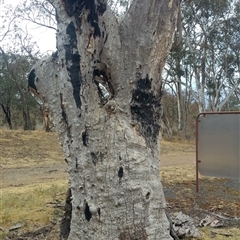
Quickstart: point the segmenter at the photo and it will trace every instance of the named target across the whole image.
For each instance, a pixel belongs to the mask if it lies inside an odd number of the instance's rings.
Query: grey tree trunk
[[[169,224],[165,212],[165,201],[159,175],[159,144],[161,104],[161,72],[170,49],[179,6],[179,0],[134,0],[127,14],[121,20],[117,20],[108,7],[106,0],[70,1],[55,0],[58,25],[57,44],[58,52],[51,57],[40,61],[32,70],[29,77],[29,86],[44,102],[51,112],[68,164],[69,178],[71,190],[72,207],[70,231],[68,239],[125,239],[170,239]]]
[[[11,129],[12,131],[12,124],[11,111],[10,104],[5,104],[5,106],[2,102],[0,105],[1,105],[4,115],[5,113],[5,118],[8,124],[10,130]]]

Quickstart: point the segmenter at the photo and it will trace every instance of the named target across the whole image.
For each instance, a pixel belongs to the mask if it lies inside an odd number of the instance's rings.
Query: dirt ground
[[[199,192],[196,194],[195,167],[195,147],[193,142],[189,143],[170,142],[162,141],[161,160],[161,177],[167,204],[167,210],[172,217],[181,211],[186,214],[194,218],[196,224],[208,215],[217,216],[222,223],[221,232],[217,233],[210,230],[203,230],[202,239],[240,239],[240,181],[205,177],[200,176],[199,183]],[[39,131],[30,132],[16,131],[0,130],[0,146],[1,160],[0,164],[1,182],[1,189],[8,189],[25,186],[32,184],[41,184],[45,182],[67,179],[67,167],[59,144],[55,133],[46,133]],[[6,239],[48,239],[50,240],[59,239],[58,223],[55,222],[46,226],[38,226],[33,232],[21,233],[17,231],[10,233]],[[228,236],[225,234],[227,230]],[[2,228],[0,227],[0,233]]]

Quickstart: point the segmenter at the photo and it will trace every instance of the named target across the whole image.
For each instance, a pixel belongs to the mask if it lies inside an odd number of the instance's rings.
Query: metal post
[[[199,176],[198,165],[200,161],[199,162],[198,155],[199,150],[198,147],[198,143],[199,137],[198,139],[199,135],[198,126],[200,121],[199,117],[200,119],[200,116],[204,113],[200,113],[196,118],[196,142],[195,140],[196,144],[195,142],[196,146],[196,192],[200,191],[199,190]]]

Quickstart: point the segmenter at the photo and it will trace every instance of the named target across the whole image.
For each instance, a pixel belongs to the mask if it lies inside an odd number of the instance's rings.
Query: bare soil
[[[199,185],[199,192],[196,194],[195,167],[195,147],[193,142],[187,142],[183,143],[162,141],[161,160],[161,178],[164,189],[167,205],[167,211],[173,216],[181,211],[195,219],[196,224],[208,214],[214,215],[219,217],[223,224],[223,229],[230,232],[228,239],[240,239],[240,186],[239,181],[233,180],[214,178],[200,176]],[[1,182],[1,189],[8,189],[26,186],[32,184],[40,184],[46,182],[67,179],[67,166],[55,133],[45,133],[41,131],[18,131],[0,130],[0,146],[1,160],[0,164]],[[6,239],[59,239],[59,222],[56,222],[43,226],[36,225],[34,231],[30,232],[12,231]],[[224,239],[215,234],[203,230],[203,239]]]

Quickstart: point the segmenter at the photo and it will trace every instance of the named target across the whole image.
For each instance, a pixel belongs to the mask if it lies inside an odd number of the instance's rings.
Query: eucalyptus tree
[[[133,0],[127,12],[121,18],[117,18],[110,9],[106,0],[56,0],[52,2],[56,11],[57,23],[57,52],[48,58],[44,58],[35,65],[29,75],[29,87],[47,106],[51,111],[55,126],[65,154],[68,165],[72,209],[69,215],[72,221],[67,221],[70,225],[65,228],[70,230],[68,239],[170,239],[169,228],[169,223],[165,213],[166,204],[159,175],[160,122],[161,112],[161,73],[171,47],[180,1],[176,0]]]
[[[31,28],[35,27],[49,28],[56,32],[56,22],[54,7],[47,1],[37,0],[39,1],[31,1],[25,0],[18,3],[19,4],[8,3],[2,4],[2,9],[0,17],[3,23],[0,27],[0,50],[2,59],[5,63],[4,74],[5,74],[4,79],[1,84],[5,90],[5,94],[0,97],[3,101],[2,109],[6,117],[10,129],[12,126],[10,119],[11,113],[16,114],[21,108],[24,122],[24,129],[27,130],[34,128],[30,118],[31,112],[35,115],[35,110],[30,106],[36,106],[38,102],[34,100],[27,88],[27,74],[35,61],[43,55],[38,46],[38,45],[31,34]],[[11,97],[7,94],[10,90],[10,85],[15,92]],[[17,97],[18,101],[9,101],[9,98],[13,99]],[[10,108],[10,102],[12,106]]]
[[[173,48],[168,61],[170,66],[167,82],[171,84],[175,84],[175,88],[179,90],[180,88],[184,89],[194,97],[199,107],[199,113],[207,110],[214,111],[220,111],[234,92],[236,94],[239,87],[239,44],[240,40],[239,7],[239,1],[220,0],[201,0],[199,1],[189,1],[182,5],[182,40],[181,45],[177,45],[177,48]],[[181,90],[176,93],[180,94]]]
[[[34,42],[31,41],[31,37],[26,29],[20,28],[19,16],[16,8],[11,5],[7,4],[2,4],[2,9],[0,17],[2,22],[0,34],[0,50],[2,67],[1,71],[2,77],[1,87],[5,89],[5,94],[1,96],[2,102],[8,103],[4,108],[2,104],[2,109],[6,116],[9,127],[12,128],[12,118],[11,121],[13,107],[15,110],[19,108],[19,103],[21,103],[21,107],[24,124],[24,129],[27,130],[32,129],[29,110],[29,92],[27,91],[27,87],[26,74],[30,67],[31,62],[34,60],[33,51],[36,48]],[[11,101],[17,98],[18,98],[18,101]],[[31,57],[29,59],[26,54]]]
[[[240,41],[239,29],[240,25],[238,20],[239,16],[236,16],[232,8],[233,4],[232,1],[223,0],[221,1],[210,1],[206,3],[204,2],[192,8],[192,13],[196,13],[196,22],[201,32],[201,36],[199,36],[198,49],[199,53],[196,59],[197,66],[195,66],[196,85],[201,101],[202,110],[208,109],[211,111],[220,111],[224,105],[239,85],[239,64],[238,57],[239,50],[234,53],[233,44],[234,41]],[[231,24],[232,21],[236,24]],[[207,97],[206,101],[203,99]]]
[[[30,114],[31,110],[34,113],[37,106],[35,101],[34,101],[28,90],[26,78],[27,78],[27,74],[32,65],[32,61],[29,57],[21,55],[9,53],[5,53],[0,46],[1,68],[0,72],[1,76],[0,89],[1,96],[0,97],[0,101],[3,112],[5,115],[9,128],[18,127],[23,125],[24,130],[33,130],[34,126],[31,120]],[[19,115],[22,115],[22,122],[20,119]]]
[[[56,14],[55,9],[51,2],[54,2],[51,0],[37,0],[33,1],[29,0],[23,0],[17,5],[16,9],[16,13],[19,19],[28,23],[33,23],[36,27],[41,28],[41,27],[50,29],[54,31],[56,31]]]
[[[2,111],[3,111],[4,117],[10,129],[13,129],[12,112],[12,105],[13,99],[12,99],[15,93],[13,84],[11,84],[11,82],[9,74],[6,68],[5,62],[4,62],[2,54],[0,54],[0,75],[1,79],[0,84],[0,103]]]

